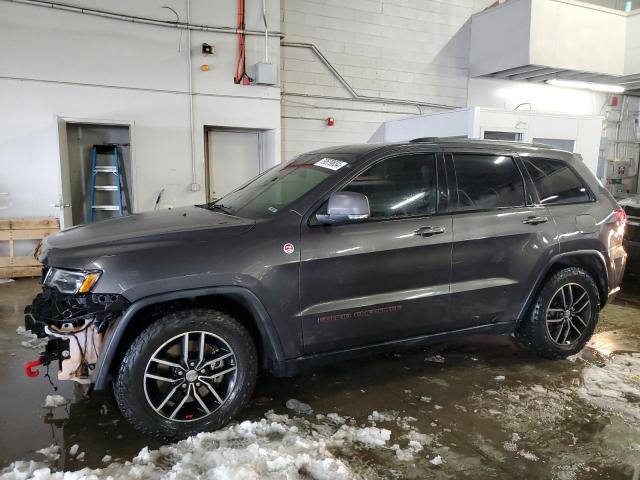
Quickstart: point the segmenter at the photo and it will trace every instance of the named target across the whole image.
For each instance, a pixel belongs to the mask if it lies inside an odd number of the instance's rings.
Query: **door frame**
[[[130,187],[133,194],[137,184],[137,176],[135,146],[135,122],[131,120],[118,120],[57,115],[56,120],[58,132],[58,160],[59,166],[58,170],[60,174],[59,180],[60,190],[60,221],[61,229],[69,227],[73,225],[73,206],[70,200],[71,196],[71,188],[69,171],[69,160],[67,130],[67,124],[79,124],[113,126],[118,126],[127,127],[129,131],[130,169],[131,172]],[[137,199],[137,195],[133,195],[132,213],[138,210]],[[68,198],[69,200],[68,207],[64,207]]]
[[[258,133],[258,144],[259,156],[258,161],[259,175],[265,171],[264,164],[265,153],[264,150],[264,135],[269,129],[235,127],[215,126],[205,125],[204,129],[205,175],[205,182],[206,202],[209,203],[213,201],[211,197],[211,189],[210,180],[212,171],[211,160],[211,147],[209,140],[209,133],[215,131],[237,133]]]

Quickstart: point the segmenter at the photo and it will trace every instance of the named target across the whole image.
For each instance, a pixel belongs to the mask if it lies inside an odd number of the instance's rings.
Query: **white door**
[[[260,139],[260,132],[242,131],[208,130],[208,176],[209,200],[220,198],[259,174],[261,170]]]

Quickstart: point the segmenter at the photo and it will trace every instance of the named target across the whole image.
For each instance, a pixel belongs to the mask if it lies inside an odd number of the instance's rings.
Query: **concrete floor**
[[[619,298],[602,312],[596,335],[577,361],[544,361],[519,350],[508,339],[477,337],[436,349],[403,352],[335,365],[305,376],[286,380],[262,376],[250,406],[240,415],[241,419],[258,419],[268,410],[286,414],[285,402],[291,397],[310,404],[319,413],[336,412],[364,425],[371,411],[392,411],[401,416],[415,417],[411,424],[422,433],[433,435],[434,443],[413,462],[401,462],[390,452],[383,450],[352,452],[347,460],[361,463],[365,477],[440,478],[637,478],[640,473],[640,424],[584,403],[577,394],[583,368],[603,362],[612,354],[640,351],[640,279],[627,278]],[[70,384],[60,384],[58,393],[73,401],[69,406],[48,410],[41,408],[46,395],[54,392],[45,378],[26,379],[21,365],[36,356],[36,352],[21,345],[25,338],[16,335],[16,328],[22,324],[22,310],[40,288],[35,280],[29,279],[0,285],[0,386],[0,469],[16,459],[42,459],[34,451],[54,443],[64,447],[62,456],[53,466],[67,470],[102,466],[101,459],[106,454],[122,461],[134,457],[145,444],[155,449],[160,444],[137,434],[125,423],[109,394],[84,396]],[[86,455],[82,462],[63,452],[78,443]],[[446,462],[435,468],[428,460],[438,453]],[[378,425],[397,432],[402,427],[392,421]],[[444,358],[443,364],[429,358],[437,352]],[[516,432],[517,448],[510,446]]]

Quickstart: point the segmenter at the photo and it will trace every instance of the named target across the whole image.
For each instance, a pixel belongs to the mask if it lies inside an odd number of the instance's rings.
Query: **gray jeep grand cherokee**
[[[66,230],[45,240],[37,253],[44,266],[42,292],[26,310],[26,327],[51,339],[42,355],[26,369],[34,377],[36,365],[59,362],[59,378],[91,384],[97,390],[112,386],[123,415],[142,432],[171,439],[226,425],[249,400],[260,368],[281,376],[294,374],[302,368],[365,353],[440,342],[456,336],[483,333],[514,335],[524,347],[546,358],[563,358],[580,351],[593,333],[600,310],[619,289],[627,256],[622,245],[626,215],[575,154],[530,144],[426,138],[404,143],[336,147],[304,154],[263,174],[212,204],[145,213]]]

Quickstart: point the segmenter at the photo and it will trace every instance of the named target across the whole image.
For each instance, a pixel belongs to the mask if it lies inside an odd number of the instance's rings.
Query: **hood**
[[[253,220],[236,217],[194,206],[131,215],[70,228],[45,238],[43,242],[43,257],[62,251],[69,253],[73,250],[77,251],[75,257],[82,251],[84,257],[105,254],[120,245],[129,245],[141,242],[149,244],[167,241],[177,241],[196,232],[202,232],[203,237],[215,232],[217,236],[238,235],[251,229],[256,222]]]

